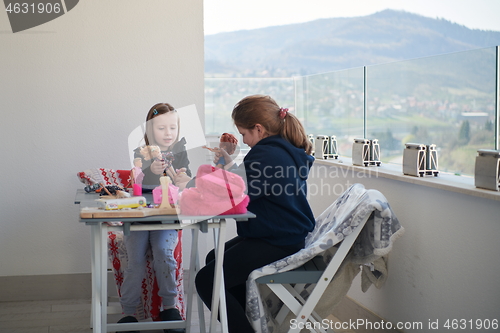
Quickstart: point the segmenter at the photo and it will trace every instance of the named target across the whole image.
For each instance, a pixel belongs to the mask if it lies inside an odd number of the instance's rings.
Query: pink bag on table
[[[184,189],[180,196],[179,203],[182,215],[208,215],[213,216],[218,215],[241,214],[246,213],[249,200],[249,196],[245,194],[246,187],[244,179],[236,174],[206,164],[200,166],[197,172],[196,181],[196,187]]]

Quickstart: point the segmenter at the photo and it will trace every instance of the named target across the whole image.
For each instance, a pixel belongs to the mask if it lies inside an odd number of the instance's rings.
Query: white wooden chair
[[[366,190],[361,184],[354,184],[317,218],[315,228],[306,239],[306,247],[297,253],[252,272],[247,283],[247,315],[257,333],[267,333],[272,326],[274,332],[300,332],[305,328],[311,332],[334,332],[314,309],[320,305],[326,306],[326,315],[330,314],[333,306],[321,298],[332,284],[332,280],[346,258],[356,266],[356,275],[361,264],[369,264],[390,252],[394,240],[401,235],[404,231],[384,196],[376,190]],[[348,290],[352,281],[351,279],[347,286],[343,286],[344,292],[336,302],[340,301]]]

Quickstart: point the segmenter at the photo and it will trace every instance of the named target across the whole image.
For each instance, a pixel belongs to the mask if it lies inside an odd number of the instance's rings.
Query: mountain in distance
[[[424,57],[500,45],[500,32],[470,29],[464,26],[442,19],[434,19],[402,11],[386,10],[362,17],[320,19],[310,22],[215,34],[205,36],[205,77],[288,77],[298,75],[307,75]]]

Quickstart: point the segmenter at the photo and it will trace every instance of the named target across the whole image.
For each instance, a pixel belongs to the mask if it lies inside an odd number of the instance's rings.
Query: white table
[[[93,331],[98,333],[119,331],[140,330],[149,330],[173,328],[186,328],[186,332],[190,333],[190,327],[192,311],[191,305],[194,289],[194,279],[198,269],[198,240],[199,232],[207,233],[209,229],[213,229],[216,259],[216,267],[214,275],[214,280],[212,306],[209,333],[215,333],[219,308],[223,333],[227,331],[227,316],[225,302],[225,294],[222,270],[226,224],[226,219],[234,219],[238,221],[245,221],[256,216],[249,212],[245,214],[209,216],[160,215],[138,218],[93,218],[89,219],[79,218],[80,221],[91,227],[91,236],[92,250],[91,254],[92,276],[92,323]],[[171,229],[180,230],[191,229],[193,238],[191,247],[187,302],[186,321],[123,323],[119,324],[113,323],[107,323],[107,267],[108,263],[107,242],[108,231],[116,231],[123,230],[126,235],[131,231],[142,230],[160,230],[162,229]],[[95,200],[99,195],[86,193],[82,190],[78,190],[74,201],[82,207],[92,207],[96,206]],[[114,222],[118,221],[122,222],[124,226],[109,226],[106,222]],[[160,224],[131,224],[135,222],[147,222],[160,221]],[[204,324],[203,317],[200,317],[200,327],[204,333]],[[203,314],[202,305],[200,305],[199,315]]]

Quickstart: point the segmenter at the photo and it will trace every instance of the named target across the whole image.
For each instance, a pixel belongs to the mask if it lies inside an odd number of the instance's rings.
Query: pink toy
[[[168,186],[169,198],[169,202],[171,205],[175,205],[177,203],[178,199],[179,188],[174,185],[171,182]],[[154,188],[152,192],[153,194],[153,202],[156,204],[161,204],[162,202],[162,186],[157,186],[159,187]]]
[[[142,196],[142,185],[140,184],[133,184],[133,195],[136,196]]]
[[[245,193],[246,186],[244,181],[240,176],[222,169],[213,167],[207,164],[199,167],[196,178],[196,187],[184,189],[180,197],[179,201],[181,213],[185,215],[208,215],[213,216],[218,215],[239,214],[246,213],[249,198]]]

